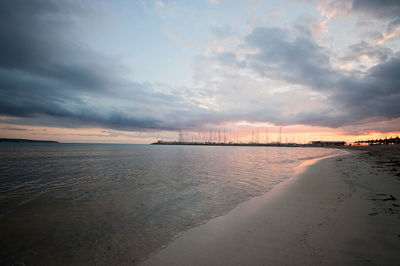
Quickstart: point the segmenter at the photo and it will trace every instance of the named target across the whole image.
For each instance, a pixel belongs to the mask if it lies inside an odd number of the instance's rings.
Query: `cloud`
[[[259,50],[254,54],[248,55],[246,64],[262,75],[280,79],[297,84],[301,84],[323,89],[327,87],[325,84],[332,83],[335,76],[335,71],[331,69],[329,56],[323,47],[319,46],[312,38],[311,32],[296,32],[294,37],[288,31],[281,28],[273,27],[260,27],[254,29],[251,34],[247,35],[245,39],[247,45],[251,48]]]
[[[389,18],[398,17],[400,13],[400,2],[396,0],[353,0],[352,5],[352,11],[366,13],[372,16],[380,18]]]
[[[354,13],[363,15],[367,17],[366,20],[376,19],[385,22],[385,26],[375,33],[375,36],[377,36],[377,44],[382,44],[388,40],[392,39],[399,36],[400,28],[400,1],[394,0],[353,0],[352,6],[352,10]]]
[[[382,44],[386,41],[394,38],[398,36],[399,36],[400,28],[400,17],[398,17],[388,22],[386,29],[380,36],[380,37],[377,42],[377,44]]]
[[[395,0],[329,0],[321,0],[317,1],[313,0],[305,0],[314,4],[317,3],[318,9],[321,10],[322,15],[329,20],[334,18],[338,18],[347,16],[356,13],[373,17],[381,19],[394,18],[400,15],[400,5],[399,1]]]
[[[1,18],[4,22],[0,28],[0,36],[2,40],[0,50],[0,115],[20,117],[39,123],[58,125],[88,126],[93,125],[126,130],[133,129],[176,129],[202,122],[202,115],[207,115],[207,111],[188,103],[177,93],[158,92],[151,84],[134,82],[126,79],[123,75],[127,70],[113,58],[96,53],[75,42],[69,42],[67,33],[74,30],[71,26],[74,19],[80,20],[80,16],[96,16],[90,8],[71,4],[67,1],[33,1],[28,2],[15,0],[10,2],[0,2]]]
[[[377,63],[381,63],[387,60],[393,56],[393,51],[389,48],[377,45],[372,45],[365,41],[361,41],[359,42],[348,46],[348,50],[345,56],[339,58],[340,64],[354,64],[363,63],[367,58],[368,63],[373,62],[373,64]]]
[[[230,65],[238,67],[244,67],[246,63],[244,61],[240,61],[234,53],[230,52],[222,52],[217,55],[217,60],[226,65]]]
[[[358,31],[365,30],[372,38],[376,40],[377,44],[382,44],[386,41],[394,38],[399,35],[400,28],[399,23],[400,17],[400,1],[394,0],[354,0],[350,1],[346,0],[322,0],[318,2],[318,9],[320,10],[323,20],[320,25],[325,29],[327,23],[332,20],[352,17],[353,20],[355,18],[359,27]]]
[[[155,4],[161,7],[164,7],[165,5],[165,3],[161,1],[156,1]]]
[[[30,2],[16,0],[11,2],[4,1],[1,3],[0,14],[2,22],[1,31],[2,42],[0,44],[0,67],[7,68],[22,69],[26,71],[34,71],[41,59],[47,60],[56,57],[60,48],[64,50],[68,49],[58,33],[62,29],[67,26],[66,22],[67,16],[74,12],[82,12],[83,10],[76,10],[67,4],[43,1],[28,1]]]
[[[350,126],[346,126],[341,129],[350,134],[367,134],[373,132],[398,132],[399,130],[400,118],[393,119],[387,120],[380,117],[374,117],[376,118],[362,120],[358,123],[354,123]]]
[[[400,54],[393,53],[392,49],[376,46],[372,46],[365,42],[360,42],[349,47],[349,55],[341,60],[350,60],[357,61],[360,57],[365,56],[375,60],[376,64],[372,67],[368,68],[362,73],[358,71],[344,71],[334,68],[330,61],[332,54],[326,49],[315,42],[311,34],[307,30],[295,28],[291,30],[275,27],[258,27],[244,38],[245,46],[258,52],[247,55],[238,65],[237,56],[231,52],[224,53],[222,57],[217,55],[215,59],[229,67],[235,66],[241,69],[251,70],[263,77],[272,80],[278,80],[290,84],[303,87],[299,89],[289,88],[290,93],[286,96],[287,101],[292,102],[290,97],[299,97],[296,102],[301,101],[300,96],[295,93],[298,89],[304,94],[313,95],[308,89],[320,94],[320,101],[325,103],[321,106],[310,104],[316,107],[309,109],[304,107],[294,112],[287,112],[288,108],[293,108],[281,102],[281,106],[276,106],[279,111],[274,113],[278,118],[248,112],[246,119],[250,120],[252,116],[283,124],[298,123],[317,126],[340,127],[371,117],[378,117],[386,119],[392,119],[400,116],[398,105],[400,101]],[[276,103],[280,102],[276,95],[271,95]],[[262,97],[257,105],[262,105]],[[271,109],[264,108],[265,113]],[[264,106],[269,105],[265,101]]]
[[[218,4],[219,2],[219,0],[205,0],[209,3],[214,4]]]
[[[90,5],[81,5],[67,1],[15,1],[0,2],[0,92],[0,115],[11,117],[8,122],[18,124],[30,124],[72,127],[101,127],[122,130],[168,130],[187,129],[238,121],[259,122],[267,121],[277,124],[302,124],[318,126],[341,127],[360,121],[365,121],[372,118],[393,119],[400,117],[398,105],[400,101],[400,55],[389,48],[363,41],[358,41],[348,47],[346,55],[339,57],[314,39],[315,35],[306,24],[298,20],[288,27],[256,27],[244,36],[233,31],[229,25],[211,28],[212,37],[218,40],[215,45],[222,48],[205,56],[199,56],[194,59],[194,83],[193,87],[160,89],[150,83],[133,81],[127,78],[129,70],[113,57],[101,54],[80,43],[76,34],[76,21],[89,17],[95,19],[98,15]],[[357,70],[337,68],[333,61],[363,63],[363,57],[374,62]],[[373,3],[364,6],[354,1],[351,11],[369,13]],[[386,33],[397,32],[399,19],[391,18],[386,28]],[[381,10],[378,17],[391,16],[391,12]]]
[[[212,33],[215,34],[213,35],[219,39],[225,39],[231,37],[235,35],[235,33],[231,27],[230,25],[225,25],[221,26],[217,25],[212,25],[210,28]]]

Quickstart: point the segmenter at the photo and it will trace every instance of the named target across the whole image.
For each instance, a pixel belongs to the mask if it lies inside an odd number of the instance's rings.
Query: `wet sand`
[[[398,265],[400,258],[400,148],[392,147],[353,148],[347,155],[320,160],[296,176],[278,185],[263,196],[255,198],[240,205],[226,215],[211,220],[205,224],[184,232],[165,248],[142,263],[142,265]]]

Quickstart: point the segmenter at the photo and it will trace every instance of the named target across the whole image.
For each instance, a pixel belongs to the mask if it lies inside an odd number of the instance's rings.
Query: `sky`
[[[0,0],[0,137],[56,140],[62,142],[149,143],[158,139],[176,140],[181,132],[187,132],[192,139],[211,135],[215,139],[222,130],[228,140],[253,141],[255,133],[260,140],[276,141],[280,129],[286,141],[306,142],[313,140],[342,140],[350,142],[361,139],[396,136],[400,130],[400,0],[303,0],[297,1],[229,0],[158,0],[115,1],[97,0],[66,1],[60,0]]]

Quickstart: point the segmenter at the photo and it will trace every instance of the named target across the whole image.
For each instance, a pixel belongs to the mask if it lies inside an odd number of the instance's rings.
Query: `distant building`
[[[342,141],[311,141],[311,144],[317,146],[344,146],[346,142]]]

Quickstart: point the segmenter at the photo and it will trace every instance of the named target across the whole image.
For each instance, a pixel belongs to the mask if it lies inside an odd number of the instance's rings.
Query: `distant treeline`
[[[59,143],[56,141],[40,140],[36,140],[22,139],[18,139],[4,138],[0,138],[0,142],[9,142],[26,143]]]
[[[400,139],[398,136],[394,138],[392,138],[386,139],[388,138],[383,139],[369,140],[356,141],[355,143],[360,144],[364,143],[372,145],[392,144],[400,144]]]

